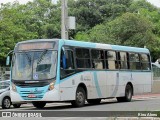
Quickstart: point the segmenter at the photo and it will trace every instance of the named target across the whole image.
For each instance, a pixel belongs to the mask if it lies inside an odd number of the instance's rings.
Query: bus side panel
[[[119,84],[118,75],[117,77],[118,71],[107,71],[107,80],[106,78],[107,82],[106,88],[107,90],[107,96],[105,97],[115,97],[118,91]]]
[[[134,93],[135,95],[138,94],[148,93],[151,92],[151,80],[152,82],[151,76],[151,72],[132,72],[132,77],[134,78],[132,78],[134,82]]]
[[[94,93],[92,82],[92,76],[91,72],[87,71],[85,72],[81,72],[73,75],[61,80],[60,83],[60,93],[61,101],[71,100],[75,100],[76,91],[78,86],[80,83],[84,84],[87,88],[88,98],[93,98]]]
[[[130,82],[133,84],[131,78],[131,74],[133,74],[129,71],[119,71],[119,81],[118,92],[116,96],[116,97],[120,97],[125,95],[125,88],[127,83]]]
[[[107,94],[109,93],[106,88],[108,87],[106,87],[107,83],[107,78],[106,80],[107,76],[107,73],[104,71],[93,71],[92,74],[93,90],[94,92],[93,91],[93,96],[89,98],[104,98],[109,95]]]

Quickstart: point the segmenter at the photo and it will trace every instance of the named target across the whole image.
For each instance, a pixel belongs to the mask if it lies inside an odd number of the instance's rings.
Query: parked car
[[[22,105],[20,103],[16,104],[12,104],[11,99],[10,96],[10,80],[3,80],[5,81],[0,81],[0,106],[4,109],[9,109],[11,105],[12,105],[16,108],[18,108]]]

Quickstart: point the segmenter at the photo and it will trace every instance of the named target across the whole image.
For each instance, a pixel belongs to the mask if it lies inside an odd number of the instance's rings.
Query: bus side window
[[[128,69],[127,57],[127,53],[125,52],[119,52],[120,61],[121,69]]]
[[[74,72],[75,67],[74,66],[73,51],[71,50],[67,50],[63,51],[62,49],[61,56],[61,65],[60,66],[61,70],[60,74],[61,78],[64,78],[68,76]]]
[[[151,70],[150,61],[149,55],[145,54],[140,54],[140,57],[142,70]]]
[[[106,68],[107,68],[111,70],[115,70],[116,68],[116,64],[115,66],[116,62],[116,52],[114,51],[105,51],[106,61]]]

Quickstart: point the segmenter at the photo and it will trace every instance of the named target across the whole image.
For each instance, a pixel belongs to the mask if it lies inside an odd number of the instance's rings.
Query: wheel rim
[[[84,99],[84,96],[82,92],[78,92],[77,95],[77,102],[79,103],[83,103]]]
[[[4,106],[7,108],[9,108],[11,103],[10,104],[10,100],[9,99],[5,99],[4,102]]]

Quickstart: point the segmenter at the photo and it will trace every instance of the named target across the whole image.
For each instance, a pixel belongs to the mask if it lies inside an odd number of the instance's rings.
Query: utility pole
[[[68,25],[68,8],[67,4],[68,0],[61,0],[61,39],[68,39],[68,28],[69,30]]]

